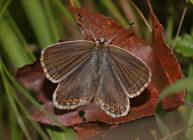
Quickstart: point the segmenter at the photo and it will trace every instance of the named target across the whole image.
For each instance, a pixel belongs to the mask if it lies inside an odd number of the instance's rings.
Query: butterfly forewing
[[[45,74],[48,79],[55,83],[57,83],[61,81],[70,74],[83,64],[89,57],[92,51],[95,44],[94,42],[84,40],[80,40],[78,41],[69,41],[55,44],[50,46],[46,48],[42,51],[41,59],[41,63]]]
[[[122,49],[115,46],[108,46],[108,51],[110,55],[109,59],[114,70],[115,70],[116,76],[118,79],[123,89],[128,97],[131,98],[138,96],[147,86],[149,83],[151,79],[151,73],[148,67],[139,59],[130,53],[125,50]]]

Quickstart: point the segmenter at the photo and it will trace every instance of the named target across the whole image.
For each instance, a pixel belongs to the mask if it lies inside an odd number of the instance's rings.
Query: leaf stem
[[[164,137],[159,140],[166,140],[181,133],[186,130],[192,127],[193,127],[193,124],[192,124],[190,125],[189,125],[180,129],[175,131]]]
[[[130,1],[130,2],[132,5],[137,11],[141,17],[148,28],[151,33],[152,31],[152,29],[145,17],[137,6],[133,1]]]
[[[175,42],[177,38],[179,35],[182,25],[184,19],[187,9],[187,7],[189,0],[186,0],[186,4],[183,11],[180,21],[177,31],[176,35],[172,44],[172,50],[173,52]]]
[[[193,104],[189,102],[184,101],[184,105],[185,105],[193,109]]]

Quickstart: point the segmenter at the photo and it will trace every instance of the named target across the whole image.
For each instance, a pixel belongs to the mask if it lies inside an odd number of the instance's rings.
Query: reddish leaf
[[[63,125],[67,126],[71,126],[82,123],[86,123],[95,121],[99,121],[104,122],[110,124],[117,124],[125,122],[141,117],[151,115],[154,113],[154,107],[156,102],[159,95],[159,93],[154,87],[150,85],[144,93],[144,96],[140,96],[135,98],[131,100],[131,109],[129,113],[130,114],[125,117],[117,118],[113,118],[107,115],[99,108],[93,104],[85,106],[80,107],[77,109],[73,111],[67,111],[56,109],[51,101],[43,105],[44,106],[46,110],[52,114],[54,114],[55,118],[59,120]],[[48,118],[41,112],[36,112],[33,117],[37,121],[52,125],[56,124]],[[84,112],[84,116],[82,118],[79,114],[83,111]]]
[[[52,92],[53,94],[55,87],[56,89],[56,85],[47,80],[44,74],[39,59],[32,64],[25,65],[24,67],[17,69],[15,78],[25,87],[33,90],[38,93],[36,94],[38,97],[39,101],[43,102],[44,103],[49,102],[47,101],[52,100]]]
[[[180,66],[174,54],[168,46],[165,41],[163,35],[163,28],[161,24],[159,24],[159,22],[157,18],[154,14],[149,0],[148,1],[148,6],[150,10],[150,13],[152,21],[153,26],[152,39],[152,46],[154,53],[158,59],[163,69],[164,69],[165,75],[166,76],[169,83],[172,83],[182,78],[183,76],[182,72],[181,71]],[[184,94],[182,91],[181,93],[177,93],[179,94],[169,96],[162,101],[163,106],[165,110],[169,110],[174,109],[183,103],[184,99]]]
[[[173,53],[168,47],[165,42],[163,36],[163,29],[162,27],[153,13],[150,3],[148,3],[149,8],[152,19],[153,26],[152,39],[152,48],[147,45],[143,40],[138,37],[128,29],[124,31],[119,33],[117,37],[110,43],[126,49],[141,59],[150,67],[152,74],[152,82],[144,92],[139,96],[131,99],[131,109],[128,115],[124,117],[118,118],[113,118],[107,115],[100,109],[93,104],[83,106],[75,110],[69,111],[59,110],[54,107],[52,103],[52,96],[54,89],[56,85],[53,84],[46,79],[42,70],[39,60],[33,64],[25,66],[17,70],[16,78],[18,79],[23,86],[32,89],[37,92],[40,101],[44,103],[44,107],[61,122],[64,126],[74,126],[78,124],[92,122],[97,121],[104,122],[110,124],[117,124],[125,122],[146,116],[152,115],[154,114],[155,104],[160,94],[165,87],[179,79],[183,77],[178,63]],[[90,30],[93,32],[97,39],[99,39],[103,33],[108,41],[112,36],[123,28],[122,26],[117,23],[112,19],[96,13],[92,11],[86,9],[76,8],[71,8],[71,10],[75,16],[77,21],[80,26],[82,35],[84,39],[91,40],[93,39],[89,31]],[[183,92],[173,95],[162,100],[164,110],[169,110],[174,109],[178,107],[182,104],[184,96]],[[55,125],[53,121],[49,120],[44,114],[39,111],[33,115],[34,119],[39,122],[48,124]],[[100,126],[96,126],[96,132],[101,131]],[[79,116],[81,111],[85,113],[83,117]],[[78,130],[83,130],[82,128]]]

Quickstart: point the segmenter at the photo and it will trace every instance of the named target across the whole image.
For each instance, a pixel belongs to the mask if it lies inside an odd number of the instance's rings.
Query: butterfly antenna
[[[111,38],[111,40],[110,38],[107,42],[107,44],[111,44],[109,43],[116,38],[119,33],[124,31],[128,29],[128,27],[134,24],[135,23],[132,23],[128,25],[123,29],[122,29],[114,34]]]
[[[97,42],[96,38],[91,30],[88,31],[90,32],[92,36],[96,43],[96,40]]]
[[[83,21],[86,25],[88,28],[87,29],[92,36],[96,43],[96,40],[97,42],[96,38],[91,30],[89,29],[90,27],[88,23],[82,16],[83,15],[78,14],[80,15],[78,15],[81,20],[83,20]]]

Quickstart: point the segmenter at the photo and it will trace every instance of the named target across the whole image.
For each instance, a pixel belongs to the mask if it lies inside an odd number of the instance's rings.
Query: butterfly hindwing
[[[77,41],[68,41],[55,44],[48,47],[43,50],[41,56],[41,63],[45,74],[48,79],[54,83],[58,83],[78,68],[83,63],[88,59],[90,54],[92,51],[95,44],[94,43],[94,42],[84,40],[81,40]]]
[[[108,60],[108,56],[106,54],[105,60],[104,58],[99,72],[100,78],[97,90],[95,94],[95,103],[100,106],[100,108],[106,112],[109,115],[113,117],[118,117],[127,115],[128,111],[129,113],[130,106],[129,99],[124,92],[118,80],[115,72],[113,69],[111,64]]]
[[[90,102],[94,96],[94,86],[95,82],[93,78],[94,74],[93,59],[95,57],[89,57],[91,58],[87,60],[78,68],[71,74],[61,82],[55,90],[53,97],[53,101],[55,106],[60,109],[65,109],[69,110],[70,109],[74,109],[78,107],[79,106],[84,105]]]

